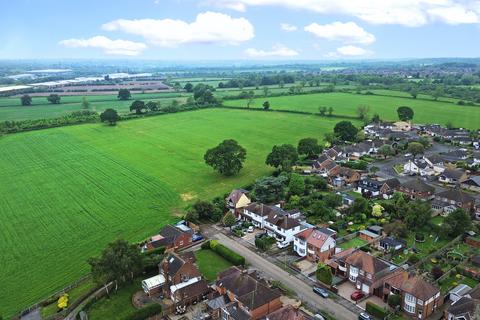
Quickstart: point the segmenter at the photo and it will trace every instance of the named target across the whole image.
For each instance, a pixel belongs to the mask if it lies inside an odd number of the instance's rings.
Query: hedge
[[[164,254],[165,250],[166,250],[165,247],[161,246],[163,247],[159,247],[152,250],[148,251],[145,252],[146,255],[159,255]]]
[[[158,314],[162,312],[162,306],[159,304],[151,304],[139,310],[127,317],[126,316],[126,320],[144,320],[148,318]]]
[[[366,310],[367,312],[375,317],[382,319],[383,319],[387,316],[388,312],[383,308],[369,301],[367,301],[366,304]]]
[[[219,243],[218,242],[217,240],[211,240],[204,242],[201,246],[202,249],[210,249],[218,254],[224,258],[228,261],[235,265],[245,265],[245,258],[242,256],[233,251]]]
[[[319,263],[317,267],[316,274],[316,276],[317,280],[327,285],[331,285],[332,283],[333,277],[329,267],[322,263]]]

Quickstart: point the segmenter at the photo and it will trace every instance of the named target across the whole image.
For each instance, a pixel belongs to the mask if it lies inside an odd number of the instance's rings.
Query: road
[[[295,292],[300,300],[307,302],[312,306],[330,313],[335,319],[342,320],[349,320],[358,319],[358,315],[331,299],[326,299],[322,298],[313,292],[311,287],[301,280],[295,277],[247,248],[231,239],[219,232],[212,236],[219,240],[219,242],[235,251],[246,258],[252,267],[261,271],[262,273],[275,280],[280,281],[290,289]]]

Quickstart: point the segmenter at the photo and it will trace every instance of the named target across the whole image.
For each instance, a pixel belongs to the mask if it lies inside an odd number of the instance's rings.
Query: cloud
[[[375,41],[375,37],[373,34],[369,33],[355,23],[353,22],[348,22],[344,23],[340,22],[333,22],[333,23],[324,25],[320,25],[316,23],[313,23],[305,27],[304,30],[311,33],[320,38],[332,41],[332,40],[341,41],[347,43],[366,44],[370,44]]]
[[[459,24],[480,23],[480,9],[478,4],[478,0],[334,0],[336,1],[328,0],[210,0],[217,6],[221,6],[244,12],[248,6],[280,6],[292,9],[308,10],[324,14],[341,14],[355,17],[372,24],[395,24],[413,27],[421,26],[431,22],[436,21],[451,24]]]
[[[343,46],[336,49],[336,51],[329,53],[325,56],[331,58],[350,57],[356,57],[365,56],[373,54],[373,52],[360,47],[349,45],[347,46]]]
[[[248,57],[253,58],[259,58],[280,57],[293,57],[299,55],[299,53],[295,50],[286,47],[282,45],[276,45],[269,51],[261,50],[253,48],[249,48],[245,50],[245,53]]]
[[[282,30],[289,32],[293,32],[298,30],[297,26],[289,24],[290,23],[281,23],[280,27],[281,27]]]
[[[60,41],[60,45],[71,48],[96,48],[101,49],[107,54],[114,55],[118,55],[135,56],[139,54],[148,47],[143,43],[124,40],[119,39],[115,40],[110,39],[104,36],[96,36],[88,39],[69,39]]]
[[[102,28],[108,31],[122,31],[129,34],[140,35],[147,41],[153,44],[163,47],[176,47],[183,44],[204,43],[238,44],[249,40],[254,37],[254,28],[250,22],[244,18],[233,18],[227,14],[212,12],[205,12],[197,15],[196,20],[190,23],[182,20],[164,19],[159,20],[151,19],[142,19],[132,20],[120,19],[104,24]]]

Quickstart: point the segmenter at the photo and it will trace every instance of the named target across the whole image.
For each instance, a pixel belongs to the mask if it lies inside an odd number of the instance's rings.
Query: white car
[[[253,226],[249,226],[247,230],[247,232],[252,233],[254,232],[254,227]]]
[[[285,248],[289,246],[289,243],[287,242],[277,242],[277,247],[281,249]]]

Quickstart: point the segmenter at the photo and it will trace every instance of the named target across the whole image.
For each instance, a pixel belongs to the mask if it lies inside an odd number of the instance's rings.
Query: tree
[[[371,166],[369,169],[369,170],[374,176],[380,169],[380,168],[376,166]]]
[[[327,107],[323,106],[320,106],[319,108],[319,112],[320,116],[325,116],[325,115],[327,111]]]
[[[323,200],[328,207],[332,208],[336,208],[341,206],[342,204],[342,198],[341,196],[337,194],[332,192],[333,193],[328,193],[324,196]]]
[[[412,154],[414,158],[419,154],[423,154],[425,149],[423,145],[421,143],[417,142],[410,142],[409,144],[408,142],[407,152]]]
[[[208,150],[205,154],[204,157],[206,164],[212,167],[223,175],[227,176],[231,176],[236,174],[242,169],[246,156],[246,149],[239,145],[238,142],[232,139],[228,139],[221,142],[218,146]]]
[[[434,279],[435,280],[439,279],[444,273],[442,269],[438,266],[433,266],[431,270],[431,273]]]
[[[459,235],[463,234],[471,228],[472,224],[471,218],[470,218],[469,214],[462,209],[457,209],[449,214],[445,219],[441,227],[443,232],[442,233],[447,235],[450,237],[455,237]]]
[[[270,109],[270,105],[269,101],[265,101],[263,104],[263,108],[264,110],[268,110]]]
[[[311,158],[315,157],[320,153],[322,152],[322,147],[318,144],[318,140],[314,138],[304,138],[300,140],[298,144],[297,149],[298,154],[305,155],[309,158]]]
[[[378,153],[382,155],[385,159],[390,156],[393,156],[395,153],[393,149],[390,145],[385,144],[378,149]]]
[[[160,106],[159,102],[150,101],[145,104],[145,108],[148,109],[148,110],[153,112],[154,111],[158,111],[160,107]]]
[[[303,177],[297,174],[293,173],[290,176],[290,178],[288,186],[288,190],[291,195],[302,195],[305,191],[305,182]]]
[[[332,116],[334,110],[333,107],[330,106],[328,109],[328,116]]]
[[[195,223],[199,221],[199,217],[198,212],[190,208],[190,210],[188,210],[185,216],[185,220],[188,221],[193,222]]]
[[[32,102],[32,98],[28,95],[27,94],[23,95],[20,99],[21,99],[21,102],[22,106],[30,106]]]
[[[324,140],[331,146],[335,144],[337,142],[338,138],[334,133],[326,132],[324,135]]]
[[[47,98],[48,101],[52,104],[60,104],[61,98],[58,94],[50,94]]]
[[[116,125],[116,122],[120,120],[120,118],[116,110],[114,109],[109,108],[104,111],[104,112],[100,114],[100,118],[101,122],[107,122],[112,126]]]
[[[281,199],[285,198],[285,188],[288,179],[286,175],[281,175],[277,177],[273,177],[269,176],[258,179],[255,183],[253,187],[253,192],[254,198],[258,201],[262,203],[272,203]]]
[[[427,202],[418,200],[408,203],[407,208],[405,215],[404,221],[409,229],[413,230],[417,230],[427,226],[430,219],[432,215],[431,205]]]
[[[384,230],[387,235],[391,235],[398,238],[406,238],[408,235],[408,230],[406,226],[403,222],[399,220],[396,220],[384,226]]]
[[[388,305],[394,309],[401,305],[401,296],[397,294],[390,294],[388,297]]]
[[[182,88],[180,82],[175,82],[174,86],[174,90],[177,92],[179,92],[181,89]]]
[[[143,268],[143,261],[141,253],[137,245],[128,243],[124,240],[120,239],[108,244],[99,257],[93,257],[88,260],[94,280],[100,284],[106,284],[114,280],[117,286],[119,282],[124,282],[128,279],[133,279],[135,275],[139,274]]]
[[[433,99],[436,101],[438,100],[438,98],[444,95],[444,92],[443,87],[437,86],[432,94]]]
[[[184,89],[185,91],[191,93],[189,92],[193,92],[193,88],[194,86],[189,82],[187,82],[184,87]]]
[[[420,137],[418,140],[419,143],[423,145],[424,149],[428,149],[431,145],[430,140],[428,138],[424,137]]]
[[[309,207],[307,212],[309,216],[313,216],[319,219],[323,222],[331,221],[331,220],[335,219],[335,215],[331,207],[328,206],[325,201],[319,200],[317,201],[316,201]]]
[[[415,88],[411,88],[409,92],[413,99],[416,99],[418,94],[418,90]]]
[[[379,218],[383,216],[383,213],[384,209],[380,204],[376,203],[372,206],[372,210],[371,215],[376,218]]]
[[[316,276],[317,280],[329,286],[332,284],[333,277],[331,271],[330,272],[330,267],[322,263],[320,263],[317,265]]]
[[[365,140],[366,139],[366,135],[364,131],[365,130],[358,130],[357,134],[356,135],[355,141],[357,142],[361,142]]]
[[[266,86],[262,88],[263,92],[265,97],[269,96],[270,92],[270,89]]]
[[[118,92],[117,98],[120,100],[129,100],[131,98],[131,94],[129,90],[127,89],[120,89]]]
[[[358,116],[358,118],[364,121],[365,121],[368,119],[368,115],[370,110],[370,107],[366,105],[359,105],[357,108],[356,112]]]
[[[234,215],[230,210],[229,212],[227,212],[223,218],[223,222],[224,226],[231,228],[236,223],[236,219]]]
[[[253,90],[249,90],[251,91],[248,91],[247,96],[247,108],[251,108],[249,107],[254,104],[254,100],[255,94]]]
[[[397,112],[398,116],[401,121],[408,121],[413,119],[414,115],[414,110],[407,106],[399,106],[401,107],[397,108]]]
[[[290,171],[291,168],[298,159],[298,154],[296,148],[289,144],[278,145],[273,146],[271,153],[267,157],[265,163],[276,168],[280,167],[284,171]]]
[[[334,130],[335,135],[337,135],[341,140],[348,141],[355,141],[355,140],[358,130],[350,121],[340,121],[335,125]]]
[[[218,208],[214,206],[211,202],[199,200],[192,205],[192,210],[196,211],[198,215],[198,219],[203,220],[215,220],[211,218],[216,215],[216,210],[217,212]]]
[[[378,113],[375,113],[372,118],[372,122],[375,123],[380,123],[381,121],[381,119]]]
[[[130,112],[135,111],[137,115],[138,114],[141,114],[142,112],[146,107],[144,101],[139,100],[135,100],[131,105],[130,108]]]
[[[89,109],[90,105],[90,104],[87,99],[86,97],[82,97],[82,100],[81,105],[82,109],[87,110]]]
[[[212,92],[216,90],[212,87],[213,86],[202,84],[204,83],[200,83],[196,85],[195,85],[193,89],[193,96],[196,103],[202,105],[209,105],[217,103],[217,101]]]

